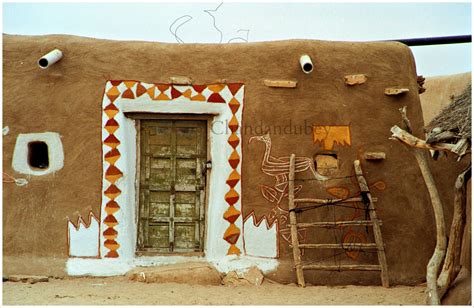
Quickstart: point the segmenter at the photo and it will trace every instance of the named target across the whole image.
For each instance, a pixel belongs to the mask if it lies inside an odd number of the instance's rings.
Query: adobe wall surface
[[[358,194],[358,188],[353,176],[353,160],[359,159],[374,196],[378,198],[378,216],[383,221],[382,234],[385,241],[390,280],[394,284],[418,283],[424,280],[426,265],[434,249],[435,237],[434,220],[427,192],[414,158],[401,144],[388,140],[391,126],[401,123],[398,108],[406,105],[416,134],[422,136],[423,117],[418,94],[414,60],[408,47],[397,43],[358,43],[311,41],[302,40],[228,45],[172,44],[110,41],[59,35],[37,37],[4,35],[3,54],[3,124],[11,129],[3,139],[3,171],[17,178],[26,178],[30,183],[21,187],[8,183],[3,184],[3,248],[5,273],[22,272],[20,265],[13,265],[18,256],[30,258],[32,266],[41,271],[35,260],[49,258],[60,264],[68,259],[67,220],[76,221],[79,216],[88,217],[89,212],[103,220],[104,187],[103,182],[103,102],[114,85],[107,81],[139,81],[149,86],[154,83],[169,84],[171,76],[188,76],[198,85],[239,83],[244,85],[240,143],[241,147],[239,215],[235,223],[239,226],[237,248],[245,255],[258,232],[276,232],[278,267],[267,274],[272,278],[284,282],[295,281],[286,225],[287,197],[278,190],[284,179],[262,165],[265,149],[263,138],[249,138],[264,135],[268,130],[271,141],[270,155],[284,160],[292,153],[310,160],[318,153],[332,153],[338,155],[338,169],[331,175],[336,178],[324,183],[316,182],[309,169],[298,172],[295,178],[302,179],[297,197],[342,198]],[[55,173],[41,176],[25,176],[12,170],[12,155],[18,133],[56,132],[60,134],[64,150],[64,167]],[[300,239],[306,243],[373,241],[372,235],[363,228],[353,229],[346,228],[330,231],[304,230]],[[307,272],[306,281],[316,284],[380,284],[378,273],[339,272]],[[306,212],[300,221],[313,221],[343,219],[364,219],[364,211],[353,204],[350,208],[322,209]],[[317,252],[305,251],[304,259],[329,262],[375,263],[374,253]],[[62,49],[65,58],[49,69],[43,71],[36,66],[37,58],[54,48]],[[271,88],[263,84],[264,79],[299,81],[295,89]],[[313,74],[303,74],[298,63],[299,56],[305,53],[311,56],[314,66]],[[367,74],[367,83],[350,87],[344,83],[344,75]],[[369,162],[362,158],[365,151],[384,151],[387,158],[380,162]],[[409,92],[399,96],[383,95],[386,87],[407,87]],[[226,245],[223,234],[215,234],[209,239]],[[117,240],[122,246],[127,235],[121,231]],[[450,201],[450,188],[442,191],[444,197]],[[43,272],[65,270],[57,265]],[[223,199],[222,204],[210,204],[211,207],[228,207]],[[125,90],[125,83],[117,82],[118,86]],[[287,127],[297,125],[296,133]],[[116,251],[122,256],[123,246]],[[132,84],[136,92],[138,83]]]
[[[428,124],[441,110],[452,102],[452,98],[461,94],[471,81],[471,75],[470,71],[465,73],[431,77],[427,77],[424,84],[425,92],[420,95],[420,99],[423,112],[423,116],[425,124]]]

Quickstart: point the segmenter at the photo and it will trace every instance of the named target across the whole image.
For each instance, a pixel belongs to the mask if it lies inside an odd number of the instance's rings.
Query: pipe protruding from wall
[[[310,57],[306,54],[305,54],[300,57],[300,63],[302,71],[306,74],[308,74],[312,72],[313,70],[313,65]]]
[[[38,60],[38,64],[40,68],[45,69],[57,62],[61,59],[63,55],[62,51],[58,49],[54,49],[42,57]]]

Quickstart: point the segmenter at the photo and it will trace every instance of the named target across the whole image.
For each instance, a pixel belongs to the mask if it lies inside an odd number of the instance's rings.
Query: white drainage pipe
[[[302,71],[306,74],[308,74],[312,72],[313,70],[313,65],[311,59],[308,55],[305,54],[300,57],[300,63]]]
[[[42,57],[38,60],[38,64],[40,68],[45,69],[57,62],[61,59],[63,55],[62,51],[58,49],[54,49]]]

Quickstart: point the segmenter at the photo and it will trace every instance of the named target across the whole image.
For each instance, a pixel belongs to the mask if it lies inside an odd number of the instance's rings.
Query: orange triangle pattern
[[[240,103],[234,98],[233,97],[229,103],[229,106],[233,114],[235,114],[238,110],[240,106]]]
[[[229,206],[228,210],[224,213],[224,219],[228,221],[229,223],[234,224],[236,220],[237,220],[241,213],[241,212],[234,208],[236,207],[232,206]]]
[[[111,134],[104,140],[104,144],[112,148],[116,148],[120,143],[120,141],[112,134]]]
[[[176,89],[174,88],[176,87],[172,87],[171,90],[171,95],[172,99],[174,99],[179,97],[183,94],[181,92]]]
[[[109,199],[113,200],[121,194],[121,190],[116,187],[116,186],[112,184],[109,188],[104,191],[104,193]]]
[[[139,97],[143,95],[143,94],[147,92],[147,89],[140,83],[138,83],[137,86],[136,92],[136,96]]]
[[[128,89],[124,91],[122,95],[122,98],[133,99],[135,98],[135,96],[132,90],[130,89]]]
[[[104,218],[104,223],[108,225],[110,227],[112,227],[118,224],[118,222],[114,216],[112,215],[107,215],[105,219]]]
[[[187,89],[187,90],[183,92],[183,96],[187,98],[191,98],[192,91],[190,90],[192,89]]]
[[[207,88],[214,93],[218,93],[224,89],[226,85],[224,84],[211,84],[213,85],[208,85]]]
[[[240,139],[236,132],[239,128],[240,124],[235,115],[239,109],[241,105],[238,100],[233,97],[228,104],[229,107],[233,115],[229,122],[228,126],[232,133],[229,137],[228,140],[229,145],[234,149],[228,159],[228,161],[233,170],[226,181],[230,188],[229,192],[225,196],[225,200],[230,206],[224,214],[224,219],[228,221],[230,224],[224,235],[224,239],[230,244],[227,254],[230,255],[234,254],[239,256],[241,253],[240,249],[235,245],[240,237],[240,231],[234,224],[241,214],[233,205],[239,200],[240,196],[234,188],[240,180],[241,178],[240,174],[236,170],[240,162],[240,156],[236,150],[238,145],[240,144]],[[228,84],[227,86],[229,90],[234,96],[238,92],[242,85],[240,84]],[[209,101],[213,100],[217,101],[223,97],[214,92],[209,98]],[[210,88],[211,91],[218,89]]]
[[[237,153],[235,149],[231,154],[228,160],[229,163],[233,169],[236,169],[240,162],[240,157],[238,153]]]
[[[104,176],[111,185],[104,191],[104,195],[110,199],[106,204],[105,209],[107,216],[103,222],[110,227],[102,233],[106,239],[104,246],[110,250],[104,257],[111,258],[119,257],[117,250],[120,246],[115,240],[119,233],[113,228],[118,223],[113,214],[120,210],[120,206],[115,200],[122,192],[114,185],[124,174],[114,165],[121,156],[117,148],[121,143],[113,134],[119,129],[119,125],[114,118],[119,112],[118,108],[112,103],[119,97],[131,99],[147,94],[154,101],[168,101],[183,96],[191,100],[212,103],[226,103],[220,93],[226,86],[233,96],[241,90],[243,83],[201,85],[193,85],[184,91],[180,91],[168,84],[155,84],[147,89],[141,82],[133,81],[122,81],[116,80],[110,82],[112,86],[105,94],[111,103],[104,108],[104,112],[109,119],[103,127],[111,134],[102,142],[113,149],[104,154],[104,160],[110,164]],[[228,254],[240,255],[241,251],[235,244],[240,236],[240,229],[234,224],[241,214],[234,206],[240,198],[239,194],[234,188],[241,179],[241,175],[237,171],[241,158],[236,150],[240,143],[240,138],[236,133],[239,128],[240,124],[235,115],[241,107],[241,103],[234,96],[228,105],[233,115],[228,125],[232,133],[228,139],[228,144],[234,149],[228,160],[229,164],[233,169],[226,181],[230,189],[224,197],[229,206],[223,216],[230,224],[224,235],[224,239],[230,244]],[[207,99],[202,93],[206,88],[213,93]],[[123,83],[126,88],[120,94],[119,86]],[[164,92],[170,89],[170,97]]]
[[[105,257],[110,258],[117,258],[119,257],[118,253],[114,250],[110,250],[105,256]]]
[[[229,206],[233,206],[239,199],[239,194],[233,189],[235,188],[231,188],[226,194],[224,198],[229,205]]]
[[[239,126],[239,123],[235,115],[234,114],[229,122],[228,126],[230,130],[234,133],[238,130]]]
[[[117,107],[111,103],[104,108],[104,112],[106,113],[107,117],[111,119],[112,118],[116,115],[119,111]]]
[[[110,182],[113,184],[120,178],[124,175],[123,174],[118,168],[113,165],[111,165],[107,170],[105,174],[105,178]]]
[[[113,240],[117,237],[118,233],[117,231],[112,228],[108,227],[103,233],[104,237],[109,240]]]
[[[123,81],[123,82],[128,89],[130,89],[138,82],[134,81]]]
[[[104,128],[110,133],[108,134],[112,134],[119,128],[119,124],[112,118],[106,122],[106,124]]]
[[[161,93],[154,99],[157,100],[170,100],[170,99],[166,94],[162,93]]]
[[[150,98],[153,100],[155,99],[155,91],[156,87],[154,86],[151,87],[146,91]]]
[[[201,94],[201,92],[205,89],[206,89],[207,86],[205,85],[192,85],[193,89],[198,93]]]
[[[117,250],[120,246],[115,240],[118,236],[118,232],[114,228],[118,223],[113,214],[120,210],[120,207],[115,200],[121,193],[120,189],[114,185],[123,175],[122,171],[115,166],[116,161],[120,158],[121,155],[117,148],[121,141],[113,134],[119,129],[120,124],[113,118],[119,113],[119,109],[114,105],[114,101],[120,96],[124,98],[134,99],[135,97],[132,87],[137,83],[136,92],[139,97],[148,91],[142,84],[132,81],[125,81],[123,82],[126,87],[125,91],[121,94],[118,87],[123,81],[111,81],[112,87],[108,90],[106,94],[111,103],[105,107],[104,112],[109,119],[105,123],[104,128],[109,133],[108,137],[104,139],[103,144],[112,148],[111,150],[104,154],[104,159],[109,165],[104,175],[105,180],[112,184],[103,192],[104,196],[110,199],[106,204],[104,209],[107,215],[102,222],[109,227],[103,233],[105,238],[104,247],[110,250],[104,257],[111,258],[119,258]]]
[[[233,244],[231,244],[228,250],[227,255],[240,255],[241,253],[240,249]]]
[[[107,239],[104,243],[104,246],[109,249],[114,251],[118,249],[121,246],[114,240]]]
[[[158,89],[162,92],[164,92],[169,89],[170,85],[166,84],[158,84],[156,85]]]
[[[112,200],[111,200],[106,204],[105,208],[105,212],[109,215],[114,214],[116,212],[120,209],[120,207],[116,201]]]
[[[230,244],[235,244],[240,236],[240,229],[233,223],[229,225],[229,226],[226,230],[223,238]]]
[[[240,174],[235,170],[233,170],[229,176],[226,182],[231,188],[234,188],[236,185],[240,180]]]
[[[119,97],[120,93],[120,92],[117,87],[113,86],[108,90],[106,94],[109,99],[110,99],[111,103],[112,103]]]
[[[104,155],[104,159],[110,164],[113,165],[120,157],[120,153],[116,148],[111,150]]]
[[[191,97],[191,100],[194,101],[206,101],[206,100],[205,96],[201,94],[197,94],[197,95]]]
[[[232,94],[234,97],[238,91],[239,91],[243,84],[235,83],[230,83],[232,84],[227,84],[229,90]]]
[[[225,101],[220,94],[216,93],[214,93],[210,95],[208,99],[208,102],[213,103],[225,103]]]
[[[234,149],[237,149],[236,148],[240,142],[240,140],[238,136],[237,136],[235,132],[234,131],[228,139],[228,142],[230,146]]]

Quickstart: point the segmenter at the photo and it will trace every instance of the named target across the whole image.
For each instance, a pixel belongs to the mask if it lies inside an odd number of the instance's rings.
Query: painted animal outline
[[[266,134],[258,136],[253,136],[248,140],[249,145],[253,140],[262,141],[265,145],[265,150],[261,165],[263,173],[275,177],[276,182],[273,187],[265,185],[260,185],[262,193],[265,199],[272,203],[276,203],[281,210],[280,204],[283,198],[288,195],[288,181],[290,160],[290,156],[276,157],[271,155],[271,138],[268,132]],[[328,178],[318,173],[316,170],[312,159],[308,157],[295,157],[295,174],[309,170],[310,170],[316,180],[323,181],[328,180]],[[302,188],[302,185],[295,185],[295,194],[299,192]]]

